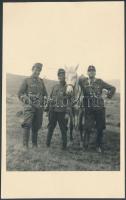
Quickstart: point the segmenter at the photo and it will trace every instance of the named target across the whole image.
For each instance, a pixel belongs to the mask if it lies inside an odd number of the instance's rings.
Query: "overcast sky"
[[[44,66],[41,76],[51,79],[57,79],[57,69],[65,65],[69,66],[79,64],[78,74],[86,74],[88,65],[92,64],[96,66],[97,72],[97,76],[104,79],[120,79],[121,73],[123,72],[124,62],[124,2],[93,2],[63,3],[4,3],[3,42],[3,67],[9,73],[24,75],[30,75],[32,65],[36,62],[42,62]]]

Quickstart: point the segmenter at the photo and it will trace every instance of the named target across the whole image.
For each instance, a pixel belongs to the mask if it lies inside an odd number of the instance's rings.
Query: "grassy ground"
[[[52,139],[52,143],[50,149],[47,148],[45,144],[47,133],[47,127],[48,119],[44,114],[43,128],[39,131],[38,140],[38,149],[35,150],[31,148],[31,137],[30,140],[30,148],[26,153],[22,149],[22,130],[20,126],[20,122],[16,114],[21,108],[21,106],[16,96],[8,95],[7,98],[7,159],[7,170],[12,171],[76,171],[76,170],[80,171],[84,170],[85,171],[95,171],[99,170],[103,171],[114,170],[119,170],[120,168],[120,113],[119,106],[120,104],[119,95],[117,95],[111,100],[106,103],[107,128],[104,135],[104,150],[105,148],[104,154],[99,154],[95,152],[94,147],[94,143],[95,135],[93,134],[91,138],[90,144],[90,148],[88,152],[84,152],[79,145],[79,133],[74,131],[74,140],[73,144],[69,147],[68,151],[61,150],[61,136],[60,131],[58,125],[56,128]]]

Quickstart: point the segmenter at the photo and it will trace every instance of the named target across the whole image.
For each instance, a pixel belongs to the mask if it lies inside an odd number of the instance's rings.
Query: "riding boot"
[[[38,131],[33,131],[32,129],[32,147],[37,147],[37,143]]]
[[[96,148],[97,152],[101,153],[103,150],[103,146],[102,142],[103,138],[103,130],[99,130],[101,131],[97,130],[97,134],[96,143]]]
[[[63,139],[62,149],[65,150],[67,149],[67,138]]]
[[[49,147],[50,147],[52,137],[53,133],[54,132],[49,130],[47,136],[46,144],[48,148]]]
[[[84,131],[80,130],[80,147],[83,148],[83,143],[84,145],[83,140],[83,132]]]
[[[23,128],[23,146],[26,148],[28,148],[29,137],[30,133],[30,129],[26,128]]]
[[[74,129],[73,125],[73,121],[70,116],[70,140],[72,143],[73,139],[73,127]],[[69,129],[65,130],[68,131],[68,130]]]
[[[65,130],[61,130],[62,138],[62,149],[65,150],[66,150],[67,146],[67,131]]]
[[[84,132],[83,143],[83,147],[84,151],[88,150],[89,146],[90,136],[90,132],[91,131],[87,130]]]

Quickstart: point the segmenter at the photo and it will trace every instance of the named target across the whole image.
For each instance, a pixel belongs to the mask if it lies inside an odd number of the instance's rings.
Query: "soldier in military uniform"
[[[50,98],[51,98],[51,102],[49,108],[49,122],[48,127],[47,142],[46,140],[47,147],[49,147],[51,142],[52,135],[58,121],[58,123],[61,131],[62,137],[62,143],[63,141],[62,148],[65,150],[67,146],[67,130],[65,117],[66,111],[66,89],[65,74],[65,70],[63,69],[59,69],[58,71],[58,75],[59,83],[54,86],[51,93]]]
[[[95,122],[95,126],[97,131],[96,144],[96,148],[98,152],[102,152],[103,148],[102,147],[103,131],[106,127],[105,118],[105,110],[104,101],[102,97],[102,90],[105,89],[107,90],[107,97],[111,99],[114,94],[116,89],[112,86],[101,79],[95,78],[96,72],[95,66],[91,65],[88,68],[87,75],[88,73],[88,77],[81,76],[79,79],[79,83],[81,87],[83,93],[84,99],[83,104],[85,108],[85,129],[84,146],[86,150],[88,146],[89,145],[85,143],[86,141],[86,135],[89,143],[89,138],[91,130]]]
[[[24,80],[19,90],[18,95],[20,101],[23,102],[24,110],[24,120],[22,124],[23,132],[23,145],[27,150],[28,146],[30,131],[31,128],[32,130],[32,145],[33,147],[37,147],[37,141],[38,131],[41,127],[42,123],[43,112],[44,96],[47,96],[47,92],[43,81],[39,76],[43,66],[41,63],[35,63],[32,68],[32,75]]]

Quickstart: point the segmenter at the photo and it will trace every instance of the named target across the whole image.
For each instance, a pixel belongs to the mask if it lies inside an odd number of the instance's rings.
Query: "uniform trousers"
[[[47,143],[46,141],[47,146],[50,146],[51,141],[53,133],[54,130],[57,124],[57,122],[58,122],[62,136],[63,148],[66,148],[67,144],[67,129],[65,117],[66,112],[60,112],[50,111],[49,113],[49,117],[48,130],[47,139]]]

